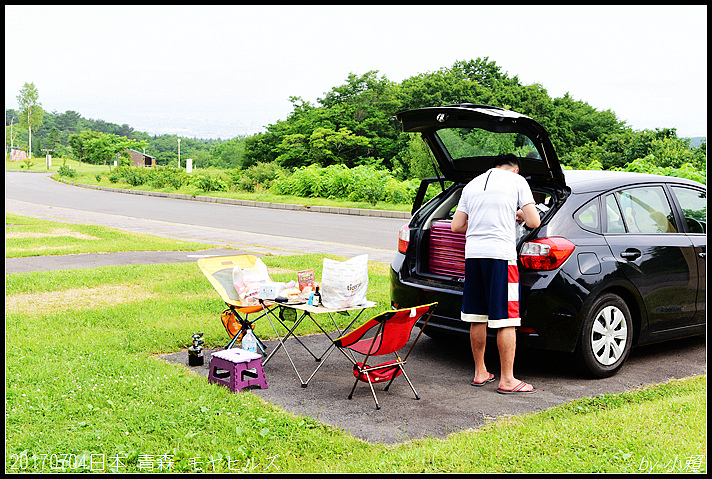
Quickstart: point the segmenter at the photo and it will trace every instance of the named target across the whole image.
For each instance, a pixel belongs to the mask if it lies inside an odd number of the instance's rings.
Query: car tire
[[[581,363],[585,370],[593,376],[599,378],[609,377],[617,373],[628,357],[632,346],[633,328],[631,314],[625,302],[615,294],[607,293],[596,299],[589,310],[584,321],[579,342],[578,355]]]

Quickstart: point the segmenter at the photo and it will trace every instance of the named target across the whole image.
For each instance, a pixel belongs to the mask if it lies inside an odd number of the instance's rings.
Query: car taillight
[[[399,231],[398,246],[398,251],[404,254],[406,253],[409,245],[410,239],[410,229],[408,224],[401,226]]]
[[[575,249],[575,245],[564,238],[558,237],[549,237],[526,242],[524,243],[520,252],[519,257],[524,267],[528,269],[541,270],[552,270],[557,268],[562,265]]]

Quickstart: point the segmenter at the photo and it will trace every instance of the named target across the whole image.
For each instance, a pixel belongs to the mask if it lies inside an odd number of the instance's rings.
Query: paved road
[[[539,392],[528,396],[502,396],[495,392],[496,382],[481,388],[469,386],[474,370],[468,343],[456,341],[448,344],[423,337],[411,356],[408,371],[422,398],[417,402],[405,382],[397,380],[388,392],[378,392],[382,410],[376,412],[368,387],[362,384],[351,401],[345,399],[354,381],[349,365],[340,353],[334,352],[307,388],[301,388],[285,354],[277,353],[265,367],[269,389],[253,389],[254,393],[290,412],[311,416],[325,423],[340,427],[369,442],[396,443],[427,436],[444,437],[456,431],[478,427],[495,418],[544,410],[577,398],[620,392],[671,379],[706,373],[706,346],[704,336],[634,349],[627,363],[615,377],[597,380],[583,379],[567,355],[524,349],[518,350],[515,368],[517,376],[535,385]],[[103,192],[56,184],[42,175],[6,172],[6,212],[62,221],[92,223],[138,232],[223,245],[258,254],[284,254],[291,251],[323,251],[348,256],[368,252],[370,259],[390,262],[401,221],[304,212],[290,212],[289,227],[274,228],[282,216],[266,219],[272,212],[262,208],[249,208]],[[75,255],[71,258],[43,257],[47,269],[163,261],[194,261],[199,254],[220,254],[224,252],[212,250],[201,252],[98,255]],[[187,367],[187,353],[183,351],[160,358]],[[488,347],[487,358],[491,371],[498,372],[496,347]],[[314,347],[324,346],[324,336],[313,335],[302,339]],[[298,367],[307,369],[315,363],[294,353]],[[207,376],[207,360],[203,368],[191,368],[195,373]],[[335,228],[340,233],[335,237],[330,234]]]
[[[5,212],[53,220],[96,224],[134,232],[219,245],[239,250],[278,255],[311,252],[332,253],[348,257],[368,253],[370,260],[390,263],[397,245],[398,231],[407,219],[331,214],[218,204],[159,197],[110,192],[71,186],[51,180],[47,174],[5,171]]]

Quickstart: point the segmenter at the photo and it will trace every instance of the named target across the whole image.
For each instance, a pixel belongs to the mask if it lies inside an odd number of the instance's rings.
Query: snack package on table
[[[308,296],[314,290],[317,285],[315,280],[314,269],[310,269],[297,272],[299,288],[303,295]]]

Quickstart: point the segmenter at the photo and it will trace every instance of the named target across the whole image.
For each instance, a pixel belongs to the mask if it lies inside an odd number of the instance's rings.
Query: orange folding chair
[[[418,340],[438,303],[436,302],[412,308],[387,311],[377,315],[355,330],[333,341],[336,346],[349,360],[353,365],[353,373],[356,379],[348,398],[351,399],[359,381],[368,382],[371,391],[378,410],[380,406],[373,385],[375,383],[389,382],[383,390],[387,391],[395,378],[403,374],[414,393],[416,399],[421,399],[407,375],[404,368],[408,357]],[[401,359],[399,352],[408,342],[413,328],[416,322],[425,317],[421,329],[405,356]],[[395,359],[373,366],[366,364],[371,357],[394,354]],[[355,352],[365,356],[363,361],[357,361],[347,351]]]
[[[234,266],[238,265],[243,269],[255,267],[257,257],[253,255],[236,255],[234,256],[219,256],[202,258],[198,260],[198,266],[219,294],[228,307],[221,315],[222,322],[230,338],[230,342],[226,345],[225,349],[231,349],[236,341],[241,340],[247,330],[253,328],[253,323],[259,319],[266,316],[266,307],[261,304],[253,305],[244,305],[233,284],[232,275]],[[265,354],[265,344],[255,335],[259,349]],[[248,319],[248,314],[263,312],[254,319]]]

